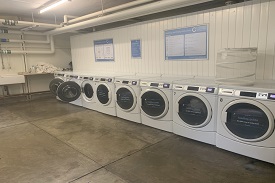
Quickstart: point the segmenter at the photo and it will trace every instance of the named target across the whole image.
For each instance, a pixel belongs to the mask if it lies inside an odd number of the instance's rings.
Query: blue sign
[[[105,40],[98,40],[94,41],[94,47],[95,57],[95,61],[101,62],[102,61],[114,61],[114,52],[113,39],[107,39]]]
[[[131,40],[131,54],[132,58],[141,58],[141,40]]]
[[[208,59],[208,26],[206,25],[198,25],[200,26],[196,26],[183,28],[172,30],[165,31],[165,59],[168,60],[197,60]]]

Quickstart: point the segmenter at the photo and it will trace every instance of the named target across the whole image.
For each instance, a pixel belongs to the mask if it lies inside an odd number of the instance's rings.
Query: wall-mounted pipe
[[[63,24],[67,24],[68,22],[69,17],[71,19],[79,18],[77,17],[79,16],[66,15],[64,15],[64,20]]]
[[[161,0],[163,1],[159,1],[145,5],[115,13],[97,18],[66,26],[61,28],[57,28],[53,30],[46,32],[46,34],[55,35],[78,30],[110,23],[121,21],[137,17],[151,14],[178,8],[189,6],[201,3],[212,1],[213,0]]]
[[[106,14],[110,13],[124,9],[132,7],[143,4],[151,2],[157,0],[137,0],[132,2],[126,3],[121,5],[106,9],[105,10],[96,12],[86,15],[76,18],[75,18],[71,20],[67,20],[67,22],[65,22],[65,15],[64,18],[64,23],[67,24],[71,24],[82,21],[88,19],[97,17],[103,15],[101,14]]]
[[[35,35],[45,35],[45,33],[36,32],[30,31],[20,31],[12,30],[4,29],[0,29],[0,34],[20,34]]]
[[[27,43],[42,44],[49,44],[50,42],[50,36],[48,35],[46,35],[47,39],[45,41],[35,40],[22,40],[10,39],[2,38],[1,37],[0,42],[5,43]]]
[[[55,48],[54,43],[53,36],[50,36],[50,50],[48,51],[35,51],[21,50],[23,51],[15,50],[4,50],[0,49],[0,54],[53,54],[55,52]]]
[[[59,25],[53,24],[42,23],[34,22],[20,21],[10,20],[0,19],[0,23],[6,26],[10,26],[23,25],[34,26],[32,25],[36,26],[50,28],[59,28],[63,26]]]

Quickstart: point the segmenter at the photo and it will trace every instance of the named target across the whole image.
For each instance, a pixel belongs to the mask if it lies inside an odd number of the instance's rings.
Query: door
[[[273,133],[274,129],[274,117],[267,107],[261,103],[253,100],[243,99],[233,101],[226,105],[222,111],[222,122],[227,131],[233,136],[241,140],[246,141],[254,142],[261,141],[269,137]]]
[[[62,101],[67,102],[71,102],[76,100],[80,97],[81,93],[81,89],[79,85],[76,82],[72,81],[68,81],[61,83],[57,90],[57,95]]]
[[[136,106],[137,101],[136,99],[136,95],[132,88],[128,86],[121,86],[123,87],[119,87],[116,92],[116,101],[120,109],[126,112],[132,111]]]
[[[193,128],[199,128],[207,125],[210,121],[212,117],[212,109],[207,99],[201,95],[194,93],[188,93],[180,96],[177,101],[177,105],[175,109],[178,114],[180,118],[184,124]]]
[[[65,81],[59,78],[56,78],[52,80],[49,85],[49,90],[50,88],[51,93],[57,96],[57,90],[60,85]]]
[[[91,101],[94,95],[94,90],[91,83],[88,81],[84,81],[82,84],[82,90],[83,96],[86,101]]]
[[[97,94],[98,101],[102,104],[106,106],[110,104],[112,99],[112,97],[110,89],[108,85],[104,83],[100,83],[97,88],[96,94]]]
[[[161,118],[167,114],[169,107],[169,105],[168,100],[166,96],[161,90],[157,89],[147,89],[141,93],[141,110],[149,117],[155,119]]]

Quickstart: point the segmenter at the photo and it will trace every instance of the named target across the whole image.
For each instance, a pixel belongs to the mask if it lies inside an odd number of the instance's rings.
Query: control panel
[[[64,74],[55,73],[54,76],[57,77],[64,77],[66,75]]]
[[[172,85],[168,83],[161,83],[151,82],[147,82],[141,81],[140,86],[157,87],[156,88],[171,89],[172,87]]]
[[[173,87],[174,90],[192,91],[194,92],[207,93],[217,94],[218,92],[218,91],[217,87],[213,87],[201,86],[185,85],[182,85],[174,84]]]
[[[76,79],[78,79],[79,76],[75,75],[67,75],[67,78]]]
[[[137,80],[116,80],[115,83],[120,84],[127,85],[131,85],[136,86],[134,85],[139,85],[139,81]]]
[[[275,91],[274,93],[262,92],[248,91],[238,90],[230,89],[220,88],[219,93],[219,95],[236,96],[238,97],[251,98],[267,100],[274,100],[275,102]]]
[[[96,82],[113,82],[113,79],[111,78],[99,77],[95,77],[94,80]]]
[[[94,77],[86,76],[80,76],[79,79],[84,80],[91,80],[92,82],[93,78]]]

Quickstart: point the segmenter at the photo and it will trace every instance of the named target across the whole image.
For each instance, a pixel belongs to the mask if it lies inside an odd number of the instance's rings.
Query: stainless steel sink
[[[0,75],[0,85],[5,85],[16,84],[25,83],[25,77],[23,75],[13,74],[2,74],[4,75]]]

